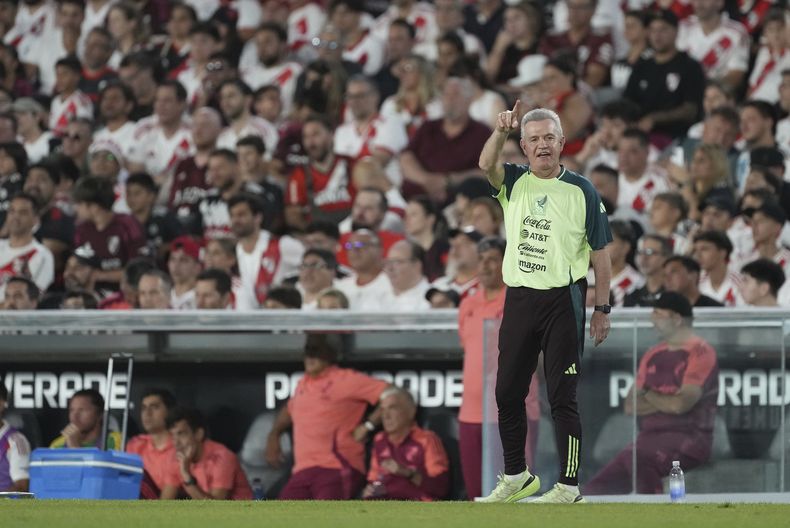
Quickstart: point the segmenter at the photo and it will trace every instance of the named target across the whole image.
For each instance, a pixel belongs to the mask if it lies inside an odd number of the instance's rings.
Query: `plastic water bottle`
[[[672,503],[678,503],[685,502],[685,487],[684,474],[680,466],[680,461],[673,461],[669,477],[670,497]]]
[[[260,500],[265,500],[265,491],[260,478],[254,478],[252,484],[253,499],[257,501]]]

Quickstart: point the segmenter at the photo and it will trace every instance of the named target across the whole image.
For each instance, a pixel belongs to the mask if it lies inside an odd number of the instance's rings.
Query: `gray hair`
[[[526,113],[522,119],[521,124],[522,137],[523,135],[523,130],[527,123],[531,122],[548,120],[552,121],[559,136],[564,137],[560,118],[557,113],[549,109],[541,108],[536,108]]]
[[[411,392],[405,389],[395,386],[390,386],[383,391],[380,396],[379,401],[383,401],[387,398],[393,396],[398,396],[402,398],[410,407],[416,409],[417,405],[414,397]]]

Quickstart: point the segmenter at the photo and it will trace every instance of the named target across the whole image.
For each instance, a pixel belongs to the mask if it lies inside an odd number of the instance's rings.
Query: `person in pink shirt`
[[[127,442],[126,451],[140,455],[142,459],[145,473],[140,497],[152,499],[159,497],[166,479],[166,474],[170,465],[176,458],[175,449],[166,423],[168,411],[174,408],[176,404],[176,400],[172,393],[165,389],[150,389],[143,396],[141,402],[141,421],[145,434],[136,435]]]
[[[498,321],[502,318],[506,291],[502,276],[502,265],[505,249],[505,241],[496,237],[483,238],[478,244],[479,264],[478,274],[480,286],[475,293],[463,299],[458,312],[459,335],[464,351],[463,376],[463,395],[459,416],[459,446],[462,470],[468,500],[481,496],[482,478],[482,453],[483,391],[484,361],[486,337],[498,337],[498,322],[495,331],[485,332],[485,321],[489,319]],[[540,413],[538,395],[538,379],[534,374],[526,403],[528,430],[526,453],[527,465],[532,464],[537,442]],[[488,350],[497,350],[497,344],[488,342]]]
[[[171,435],[175,449],[175,460],[169,464],[161,497],[163,499],[176,499],[181,487],[186,495],[193,499],[240,500],[252,500],[253,493],[236,455],[223,445],[207,438],[207,427],[201,413],[194,409],[173,409],[168,416],[167,425]]]
[[[298,500],[330,500],[349,499],[355,497],[365,483],[365,440],[381,421],[378,407],[365,419],[365,413],[369,405],[376,405],[388,384],[353,370],[341,368],[336,365],[342,345],[341,335],[333,334],[309,334],[305,347],[305,376],[300,380],[292,397],[280,412],[268,437],[265,454],[267,462],[275,468],[280,467],[284,459],[280,444],[281,435],[292,428],[294,451],[294,465],[291,477],[279,495],[279,499]]]

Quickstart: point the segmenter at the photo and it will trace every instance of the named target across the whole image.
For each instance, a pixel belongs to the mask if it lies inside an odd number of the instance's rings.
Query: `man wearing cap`
[[[33,98],[25,97],[16,100],[12,105],[12,110],[17,119],[18,133],[27,153],[28,159],[31,163],[36,163],[50,154],[59,143],[52,132],[43,130],[41,126],[41,119],[45,111],[42,105]]]
[[[595,281],[595,307],[590,323],[590,335],[596,346],[606,339],[609,329],[611,263],[607,248],[612,239],[605,208],[589,180],[562,167],[559,160],[565,141],[559,116],[549,109],[534,109],[520,119],[518,100],[513,109],[499,114],[494,131],[481,152],[479,162],[504,210],[508,241],[503,264],[503,281],[508,285],[499,336],[499,358],[495,392],[499,415],[499,428],[505,463],[504,474],[485,502],[516,502],[540,490],[540,479],[529,471],[524,456],[527,428],[524,399],[529,393],[529,381],[537,367],[539,353],[543,352],[546,381],[560,462],[559,482],[537,501],[545,503],[579,503],[584,501],[577,487],[581,440],[581,426],[576,395],[584,343],[586,284],[587,269],[592,264]],[[530,165],[499,165],[497,161],[508,134],[515,130],[521,131],[521,144]]]
[[[196,309],[195,284],[202,269],[201,258],[202,247],[200,243],[192,237],[186,236],[181,236],[172,241],[170,245],[170,252],[168,260],[168,269],[173,281],[173,286],[170,303],[171,307],[176,310],[191,310]]]
[[[366,415],[368,405],[375,406],[387,386],[386,382],[372,378],[353,370],[337,367],[343,343],[340,334],[308,334],[305,346],[304,363],[305,375],[298,383],[293,395],[277,416],[266,443],[265,458],[270,465],[277,468],[285,461],[279,440],[287,430],[292,429],[294,452],[294,465],[290,479],[280,494],[279,499],[302,500],[332,500],[354,498],[365,482],[365,439],[380,423],[380,412],[378,408]]]
[[[693,310],[687,299],[678,293],[666,292],[657,300],[652,313],[652,324],[663,340],[648,350],[640,360],[636,379],[624,401],[624,413],[639,416],[640,431],[635,444],[631,444],[618,453],[613,460],[595,475],[585,487],[587,494],[624,494],[632,492],[633,455],[636,450],[636,493],[663,494],[663,480],[669,472],[672,461],[678,460],[685,472],[706,463],[711,453],[718,388],[718,364],[715,350],[703,339],[695,335],[692,328]]]
[[[453,276],[445,275],[433,281],[432,286],[441,291],[452,290],[457,292],[461,300],[475,293],[479,286],[479,256],[476,245],[483,239],[483,235],[470,226],[464,228],[449,230],[450,249],[448,256],[448,268],[456,270]]]
[[[642,115],[638,126],[647,132],[661,136],[665,145],[671,138],[683,136],[688,128],[699,119],[701,113],[705,79],[704,73],[700,64],[683,52],[678,51],[675,44],[678,31],[678,20],[676,15],[668,9],[661,9],[655,13],[648,30],[648,41],[655,54],[652,58],[642,59],[636,63],[624,93],[624,97],[637,104],[642,110]]]

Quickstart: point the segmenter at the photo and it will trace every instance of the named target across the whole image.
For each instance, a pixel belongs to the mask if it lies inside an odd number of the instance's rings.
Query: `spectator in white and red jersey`
[[[430,287],[423,271],[424,251],[417,243],[405,240],[401,240],[395,243],[388,252],[384,264],[384,268],[392,286],[393,296],[389,305],[391,311],[410,312],[428,310],[432,307],[426,298],[426,294]]]
[[[740,288],[741,295],[746,305],[750,306],[779,307],[777,296],[779,291],[785,282],[785,273],[780,265],[769,259],[759,259],[745,265],[741,270],[743,279]]]
[[[416,29],[416,44],[427,42],[433,42],[440,36],[435,17],[435,9],[431,3],[413,0],[394,0],[388,9],[374,21],[373,34],[382,40],[386,40],[390,24],[397,19],[404,19]]]
[[[242,56],[240,67],[243,80],[254,90],[265,85],[274,84],[279,86],[284,107],[283,113],[287,115],[290,111],[296,89],[296,81],[303,69],[299,63],[287,61],[288,44],[286,30],[280,25],[274,22],[265,22],[258,29],[254,37],[256,48],[256,57],[253,63],[245,64]]]
[[[123,153],[124,159],[128,157],[134,142],[133,138],[136,125],[130,118],[135,104],[134,95],[127,85],[117,81],[110,81],[101,90],[98,97],[99,120],[105,125],[93,135],[93,142],[109,140],[120,146]]]
[[[112,208],[115,198],[115,193],[111,182],[97,177],[82,177],[73,189],[73,197],[78,223],[75,234],[74,245],[86,258],[95,258],[99,260],[100,269],[94,271],[92,278],[96,291],[103,289],[118,290],[125,264],[130,260],[145,253],[146,241],[141,225],[132,216],[113,213]]]
[[[703,231],[694,236],[693,256],[699,263],[702,270],[699,286],[700,292],[730,307],[744,305],[745,303],[741,295],[741,288],[742,280],[741,275],[729,267],[730,256],[734,247],[724,231]]]
[[[94,105],[98,101],[100,92],[107,83],[118,78],[117,73],[108,64],[113,48],[112,35],[103,27],[95,27],[85,37],[85,48],[83,56],[83,66],[82,75],[78,87],[80,91],[89,97]]]
[[[25,0],[17,9],[14,25],[4,36],[4,42],[21,51],[33,41],[54,28],[56,16],[56,6],[48,0]],[[20,60],[26,61],[25,57],[20,54]]]
[[[768,101],[772,103],[777,103],[779,99],[779,88],[782,78],[782,72],[790,68],[790,33],[787,28],[788,24],[785,13],[781,10],[771,10],[766,17],[762,33],[763,44],[759,48],[749,80],[749,86],[746,96],[750,98]]]
[[[670,186],[665,171],[657,165],[648,163],[650,141],[646,133],[636,128],[632,128],[624,131],[618,145],[617,151],[619,175],[617,208],[630,208],[640,214],[645,214],[650,210],[654,197],[658,194],[669,190]]]
[[[378,89],[372,81],[366,77],[359,75],[351,78],[347,84],[346,99],[351,115],[351,120],[338,127],[335,133],[334,150],[336,154],[347,157],[355,161],[371,155],[378,160],[385,169],[388,177],[396,187],[400,185],[402,179],[396,156],[408,145],[408,137],[403,123],[399,120],[382,116],[378,113],[379,97]]]
[[[170,77],[175,78],[183,85],[187,92],[187,100],[190,107],[194,107],[198,100],[203,100],[203,80],[207,72],[206,65],[210,62],[212,55],[221,48],[221,38],[218,30],[214,24],[206,22],[200,22],[193,25],[190,31],[189,44],[189,57],[177,69],[170,72]]]
[[[751,254],[744,256],[736,265],[736,269],[744,264],[760,258],[770,259],[780,265],[784,271],[786,276],[790,276],[790,251],[779,244],[782,229],[786,221],[786,215],[780,206],[773,200],[767,200],[752,214],[751,223],[752,234],[755,247]],[[790,306],[790,283],[786,282],[779,292],[779,304],[785,306]]]
[[[654,233],[669,239],[674,255],[686,255],[689,249],[690,242],[683,232],[681,232],[683,222],[688,218],[689,206],[680,193],[676,192],[664,192],[655,196],[649,214],[649,230]]]
[[[723,11],[725,0],[695,0],[691,2],[695,14],[680,22],[677,39],[677,50],[685,51],[694,59],[700,63],[709,78],[722,80],[735,90],[739,88],[747,73],[749,63],[750,39],[745,27],[740,23],[733,20]]]
[[[774,106],[765,101],[755,100],[748,100],[741,104],[740,113],[740,125],[741,137],[744,143],[736,164],[735,180],[736,188],[739,192],[743,192],[745,184],[751,165],[751,152],[761,147],[776,147],[776,141],[774,135],[776,128],[777,118]]]
[[[87,0],[85,3],[85,13],[83,22],[81,28],[81,34],[86,35],[96,27],[104,27],[106,22],[108,12],[116,0]]]
[[[236,300],[236,310],[252,310],[263,306],[270,288],[279,284],[286,278],[297,274],[304,249],[300,242],[289,236],[278,238],[268,231],[260,229],[263,216],[261,201],[254,195],[247,193],[239,193],[227,201],[233,235],[237,238],[236,254],[242,285],[242,290]]]
[[[644,277],[628,262],[636,246],[636,236],[633,228],[628,221],[614,220],[610,222],[613,240],[609,247],[609,251],[612,263],[611,293],[614,300],[613,306],[623,306],[625,297],[644,285]]]
[[[256,116],[251,113],[253,94],[249,86],[243,81],[237,78],[224,81],[218,89],[220,108],[228,125],[221,133],[217,140],[217,148],[236,149],[237,143],[242,137],[257,136],[263,139],[269,158],[276,149],[279,137],[276,127],[270,122],[262,117]]]
[[[290,0],[289,4],[291,10],[288,16],[287,22],[288,44],[291,52],[307,58],[312,58],[310,47],[311,41],[318,36],[326,20],[326,14],[323,9],[312,0]]]
[[[290,228],[304,229],[309,222],[316,220],[333,220],[337,222],[351,210],[352,200],[352,192],[350,174],[350,162],[346,157],[336,155],[333,150],[334,137],[332,124],[327,117],[316,114],[306,119],[302,128],[302,141],[307,157],[306,162],[294,167],[289,176],[285,196],[286,210],[286,223]]]
[[[127,168],[132,172],[146,172],[152,175],[160,188],[160,200],[164,202],[170,194],[175,169],[179,162],[193,153],[193,145],[190,124],[183,116],[187,103],[187,92],[178,81],[168,80],[162,82],[157,89],[154,105],[154,116],[140,121],[137,126],[133,138],[133,147],[130,152]]]
[[[191,310],[196,308],[196,294],[195,287],[197,279],[202,269],[201,256],[203,249],[200,242],[189,236],[181,236],[172,241],[169,246],[170,252],[167,263],[169,273],[173,280],[173,286],[169,305],[176,310]]]
[[[463,29],[464,18],[463,11],[464,4],[463,0],[435,0],[435,18],[439,35],[444,35],[449,32],[453,32],[460,37],[464,45],[465,54],[476,57],[481,64],[485,63],[486,51],[479,37]],[[414,48],[414,52],[430,61],[437,61],[438,53],[438,42],[424,42]]]
[[[593,28],[592,21],[598,2],[597,0],[568,0],[567,4],[568,10],[568,27],[567,31],[546,35],[541,45],[541,53],[550,56],[560,54],[569,54],[576,57],[577,71],[578,78],[593,88],[608,85],[609,71],[614,60],[614,50],[611,32]]]
[[[342,58],[347,61],[358,64],[362,69],[363,73],[368,76],[373,76],[380,70],[384,62],[385,54],[385,47],[384,40],[373,35],[369,29],[362,25],[362,16],[364,12],[364,0],[331,0],[328,11],[330,23],[340,32],[340,40],[344,46],[342,54]]]
[[[216,147],[216,141],[222,129],[222,121],[219,112],[209,107],[201,107],[195,111],[193,115],[191,135],[195,151],[193,155],[181,160],[176,166],[168,200],[166,204],[168,208],[175,213],[181,223],[190,234],[202,236],[202,228],[200,222],[199,203],[205,198],[210,186],[206,178],[206,169],[210,155]]]
[[[50,109],[49,127],[56,135],[61,136],[65,133],[68,122],[78,118],[93,119],[93,104],[88,96],[81,92],[78,88],[81,76],[82,66],[77,56],[69,56],[58,60],[55,66],[55,90],[58,95],[53,98]]]
[[[3,301],[6,282],[12,277],[21,276],[32,280],[41,291],[45,291],[54,280],[54,261],[53,256],[49,249],[35,239],[33,235],[38,223],[38,215],[36,199],[31,195],[20,193],[11,200],[4,228],[8,235],[8,239],[0,239],[0,302]]]
[[[470,227],[460,229],[454,229],[449,232],[450,248],[448,256],[447,271],[452,275],[444,275],[432,283],[432,287],[440,291],[455,290],[459,295],[461,300],[475,293],[479,286],[479,254],[477,250],[477,244],[485,237]]]
[[[344,244],[350,267],[353,271],[354,275],[336,281],[335,287],[345,294],[349,302],[350,309],[366,311],[385,311],[389,309],[394,295],[392,285],[384,270],[384,253],[381,240],[373,230],[363,228],[353,232]]]

